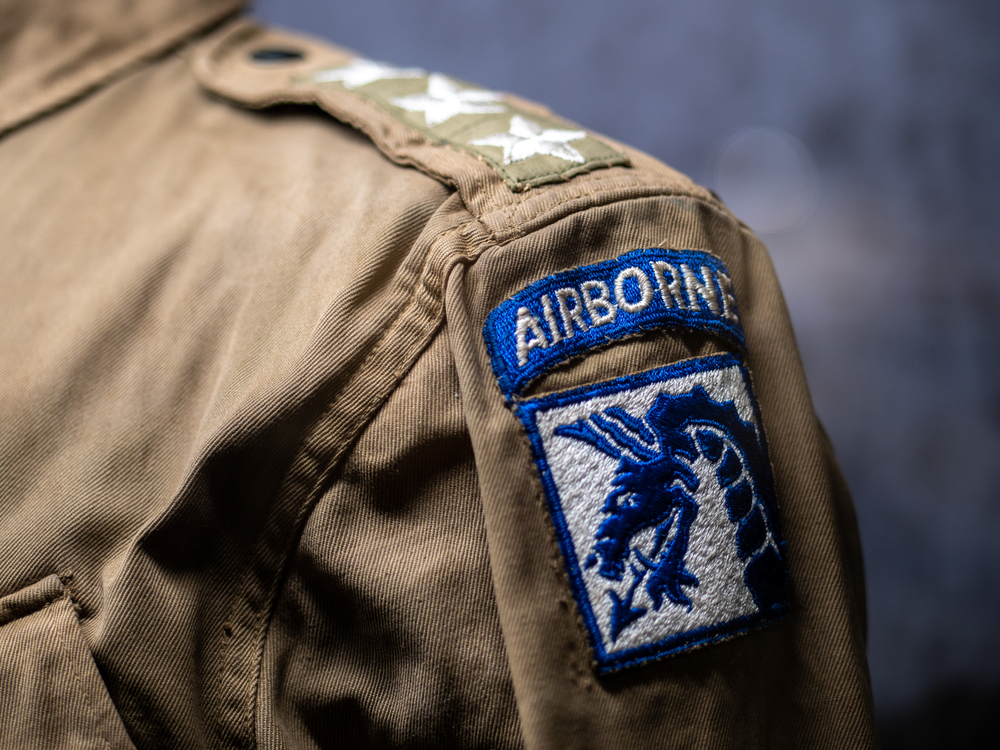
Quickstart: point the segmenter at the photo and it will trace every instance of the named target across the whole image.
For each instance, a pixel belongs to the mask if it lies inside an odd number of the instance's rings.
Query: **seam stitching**
[[[291,463],[295,465],[301,458],[312,464],[306,471],[316,475],[311,479],[285,477],[293,483],[306,493],[306,498],[300,505],[292,521],[293,537],[301,529],[347,449],[357,437],[358,433],[376,412],[385,399],[380,399],[365,419],[359,421],[354,430],[334,452],[324,458],[316,454],[310,443],[319,426],[327,422],[336,409],[336,399],[317,419],[314,427],[302,442],[298,453]],[[362,371],[368,363],[381,352],[384,343],[399,322],[406,319],[412,312],[437,301],[443,305],[428,283],[434,268],[434,246],[449,236],[460,233],[479,220],[471,216],[461,223],[441,231],[430,240],[424,262],[406,302],[399,311],[382,329],[356,371]],[[252,696],[247,712],[248,736],[256,737],[255,718],[257,712],[259,687],[262,673],[265,642],[289,560],[294,553],[293,549],[280,559],[279,568],[265,594],[266,606],[262,609],[256,623],[257,635]],[[421,349],[440,329],[442,321],[438,320],[423,336]],[[245,591],[250,580],[249,567],[241,582],[241,591]],[[241,596],[234,603],[235,610],[243,600]],[[397,381],[403,377],[403,373],[393,373]],[[389,395],[396,387],[390,384]]]
[[[84,685],[71,651],[65,641],[63,635],[56,624],[50,624],[58,642],[63,652],[68,666],[72,673],[78,689],[91,716],[105,748],[110,749],[110,740],[106,733],[99,716]],[[66,600],[71,608],[75,606],[68,593],[64,592],[60,597],[45,604],[40,611],[45,611],[62,599]]]

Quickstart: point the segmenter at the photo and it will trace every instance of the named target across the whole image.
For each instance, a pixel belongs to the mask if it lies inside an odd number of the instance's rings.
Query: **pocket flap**
[[[72,600],[58,576],[52,575],[0,600],[0,750],[44,748],[50,750],[97,748],[104,750],[134,749],[82,635]]]

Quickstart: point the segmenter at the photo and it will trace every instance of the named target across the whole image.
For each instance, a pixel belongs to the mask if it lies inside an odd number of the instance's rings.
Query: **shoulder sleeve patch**
[[[339,87],[374,102],[407,126],[420,132],[433,141],[461,149],[492,165],[502,176],[509,187],[515,190],[568,179],[577,174],[603,167],[629,164],[627,157],[585,131],[553,117],[519,106],[504,94],[467,84],[439,73],[428,73],[418,68],[402,68],[361,58],[356,58],[346,65],[296,77],[297,83]]]
[[[509,397],[520,392],[528,383],[559,363],[588,350],[643,331],[662,327],[713,333],[744,352],[745,342],[729,274],[722,261],[706,252],[652,248],[632,251],[612,260],[567,270],[537,281],[500,304],[487,318],[484,334],[493,369],[503,392]]]
[[[728,354],[695,359],[635,375],[517,403],[515,409],[527,431],[574,594],[587,627],[599,671],[614,671],[732,637],[780,619],[787,612],[785,546],[781,538],[767,447],[749,377],[737,357]]]

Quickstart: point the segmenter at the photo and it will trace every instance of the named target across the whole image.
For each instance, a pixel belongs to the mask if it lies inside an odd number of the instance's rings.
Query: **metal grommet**
[[[250,54],[250,58],[255,62],[264,63],[279,63],[290,62],[304,59],[305,55],[302,51],[296,49],[286,48],[262,48],[254,51]]]

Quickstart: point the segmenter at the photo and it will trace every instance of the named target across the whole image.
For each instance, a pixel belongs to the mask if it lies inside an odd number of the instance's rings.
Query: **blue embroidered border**
[[[527,431],[533,456],[544,488],[560,548],[568,571],[573,592],[589,631],[599,673],[608,673],[635,666],[707,644],[728,639],[782,619],[788,612],[787,598],[783,597],[781,605],[775,605],[768,611],[761,611],[724,622],[673,635],[654,643],[612,654],[605,651],[601,634],[578,563],[573,540],[565,520],[557,487],[550,471],[536,421],[536,413],[555,407],[579,402],[599,395],[605,395],[657,383],[695,373],[735,366],[739,368],[753,409],[765,455],[767,450],[759,409],[747,370],[738,358],[729,353],[688,360],[664,367],[538,398],[518,401],[514,408]],[[787,542],[782,542],[770,465],[767,461],[766,476],[757,478],[761,486],[760,500],[767,508],[773,536],[780,548],[783,561],[787,561]],[[787,562],[785,568],[783,586],[787,580]]]
[[[489,316],[483,330],[492,365],[502,391],[508,398],[519,392],[531,381],[558,364],[582,352],[643,331],[665,327],[713,333],[744,352],[746,345],[726,267],[718,258],[704,251],[652,248],[634,250],[609,261],[570,269],[536,281],[500,304]],[[518,350],[518,335],[525,338],[520,354]],[[667,284],[667,268],[674,269]],[[685,277],[682,267],[692,273]],[[657,261],[668,265],[656,267]]]

